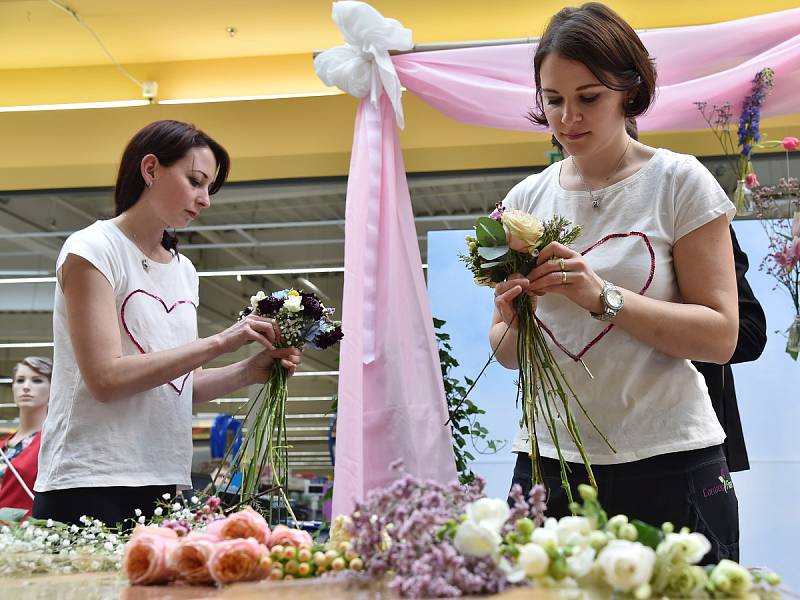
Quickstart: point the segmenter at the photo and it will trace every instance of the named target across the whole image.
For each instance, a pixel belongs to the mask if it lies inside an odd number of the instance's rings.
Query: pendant
[[[600,203],[600,199],[598,198],[593,198],[592,203],[593,208],[597,209],[598,208],[599,208]]]
[[[142,267],[145,272],[149,272],[150,265],[149,264],[146,258],[141,259],[141,263]]]

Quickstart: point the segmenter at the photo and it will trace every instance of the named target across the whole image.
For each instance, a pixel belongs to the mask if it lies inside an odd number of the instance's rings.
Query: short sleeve
[[[533,188],[541,175],[537,173],[530,176],[516,184],[507,194],[502,202],[503,207],[508,210],[529,210],[527,198],[529,190]]]
[[[675,175],[674,186],[674,232],[673,243],[695,230],[722,215],[726,215],[730,224],[736,212],[735,207],[714,177],[694,156],[690,156],[678,165]]]
[[[116,292],[118,286],[120,271],[119,259],[114,251],[113,245],[96,223],[89,227],[72,234],[66,241],[59,254],[56,265],[56,274],[60,270],[70,253],[85,259],[101,273],[108,281]]]

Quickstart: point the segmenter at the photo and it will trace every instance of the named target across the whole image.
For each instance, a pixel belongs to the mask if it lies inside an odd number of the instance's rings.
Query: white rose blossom
[[[673,558],[680,558],[684,560],[689,564],[698,564],[702,559],[711,549],[711,545],[707,538],[701,533],[669,533],[659,545],[656,552],[660,555],[667,555]]]
[[[250,303],[251,307],[254,311],[257,307],[259,302],[267,297],[264,291],[258,291],[256,295],[250,297]]]
[[[501,537],[498,532],[487,525],[476,523],[470,520],[466,520],[459,525],[456,532],[453,543],[456,549],[462,554],[467,556],[482,557],[494,555],[497,551],[502,541]]]
[[[488,527],[494,531],[499,532],[509,517],[510,509],[506,501],[500,499],[482,498],[466,506],[466,514],[469,520]]]
[[[283,307],[290,313],[296,313],[302,310],[303,308],[301,304],[302,300],[301,296],[297,296],[289,295],[284,301]]]
[[[652,575],[656,556],[654,550],[640,543],[623,540],[611,540],[607,546],[600,552],[597,562],[602,570],[606,580],[616,591],[628,592],[649,582]]]
[[[556,533],[560,545],[564,546],[577,544],[581,545],[585,543],[591,533],[594,529],[591,522],[586,517],[576,516],[568,516],[560,518],[555,528]]]

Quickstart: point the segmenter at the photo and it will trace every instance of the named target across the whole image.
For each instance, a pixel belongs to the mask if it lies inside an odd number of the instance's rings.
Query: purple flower
[[[303,308],[305,314],[315,320],[322,318],[323,312],[323,308],[321,303],[317,297],[313,293],[300,292],[301,298],[301,305]]]
[[[504,210],[505,212],[505,207],[501,203],[497,203],[494,211],[488,217],[501,223]]]
[[[317,335],[313,343],[320,349],[325,349],[330,347],[339,342],[344,336],[340,325],[328,331],[324,332]]]
[[[774,86],[774,71],[766,67],[755,75],[750,95],[746,96],[743,100],[738,129],[738,144],[742,147],[741,156],[748,158],[752,151],[752,145],[760,140],[760,113],[762,105]]]
[[[258,309],[262,316],[275,316],[284,304],[284,300],[270,295],[258,302]]]

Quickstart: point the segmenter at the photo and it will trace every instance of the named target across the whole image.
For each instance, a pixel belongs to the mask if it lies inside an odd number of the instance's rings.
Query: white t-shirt
[[[549,331],[544,333],[553,355],[594,422],[618,452],[614,455],[575,404],[571,408],[591,461],[597,465],[629,462],[667,453],[708,447],[724,442],[725,434],[715,415],[703,378],[688,360],[671,357],[625,333],[621,328],[593,319],[586,310],[554,293],[539,298],[537,316]],[[587,191],[567,191],[559,184],[560,162],[518,183],[503,201],[507,208],[524,210],[544,220],[558,213],[584,228],[572,248],[583,253],[588,265],[602,278],[618,286],[655,299],[673,302],[682,302],[673,265],[672,250],[675,241],[723,214],[731,220],[736,210],[709,171],[696,158],[659,148],[649,162],[634,175],[592,194],[600,200],[600,208],[594,208]],[[564,425],[558,420],[558,439],[566,461],[582,461]],[[528,432],[521,428],[513,443],[513,451],[529,452]],[[539,444],[543,456],[558,457],[547,433],[540,435]],[[577,358],[582,359],[595,378],[591,379]],[[537,431],[546,431],[541,420],[537,424]]]
[[[192,453],[192,373],[153,389],[105,403],[95,400],[89,392],[76,362],[69,331],[61,285],[56,285],[53,322],[54,340],[54,363],[48,415],[43,427],[36,492],[81,487],[175,485],[189,488]],[[148,272],[142,266],[143,254],[112,221],[99,221],[67,238],[58,258],[56,268],[58,273],[70,253],[88,260],[105,277],[113,288],[123,355],[133,355],[169,349],[197,340],[198,277],[191,261],[181,254],[166,265],[149,260]]]

